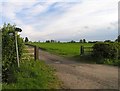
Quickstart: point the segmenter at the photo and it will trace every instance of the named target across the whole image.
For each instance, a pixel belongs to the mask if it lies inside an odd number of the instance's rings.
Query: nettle
[[[7,82],[9,77],[9,73],[11,68],[12,67],[17,65],[16,57],[16,53],[15,40],[15,27],[16,29],[15,25],[6,24],[5,23],[1,29],[2,33],[2,78],[3,82]],[[21,36],[17,35],[18,43],[18,47],[19,55],[20,59],[23,51],[23,39],[19,37]]]

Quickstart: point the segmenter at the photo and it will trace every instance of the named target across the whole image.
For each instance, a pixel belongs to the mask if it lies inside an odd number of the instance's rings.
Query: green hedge
[[[120,43],[96,43],[93,47],[93,56],[98,59],[97,62],[104,63],[109,63],[110,64],[115,63],[119,64],[120,56]]]
[[[4,24],[1,30],[2,32],[2,76],[3,82],[8,82],[8,79],[11,65],[12,66],[16,66],[17,62],[16,64],[16,55],[15,40],[15,27],[16,29],[15,25],[5,24]],[[23,47],[23,40],[19,35],[17,36],[18,42],[19,55],[20,59],[21,57],[23,50],[22,51]],[[10,35],[10,33],[13,33],[13,35]]]

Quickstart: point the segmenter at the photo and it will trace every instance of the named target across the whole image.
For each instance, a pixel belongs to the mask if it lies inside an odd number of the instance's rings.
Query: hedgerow
[[[93,47],[93,54],[92,54],[94,58],[95,56],[98,60],[96,61],[99,63],[103,63],[112,64],[119,65],[120,61],[120,44],[118,43],[96,43]]]
[[[2,80],[3,82],[7,82],[9,81],[10,67],[18,65],[17,64],[16,58],[16,54],[15,39],[15,30],[16,26],[15,25],[11,25],[8,23],[9,24],[4,24],[2,28],[1,27],[2,35]],[[19,56],[21,59],[21,57],[23,50],[22,51],[23,47],[23,39],[19,37],[21,36],[17,35],[18,43]]]

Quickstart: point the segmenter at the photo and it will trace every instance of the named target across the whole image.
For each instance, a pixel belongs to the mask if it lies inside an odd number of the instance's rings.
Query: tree
[[[110,40],[106,40],[103,42],[113,42]]]
[[[120,34],[118,37],[118,42],[120,42]]]
[[[80,41],[81,44],[83,42],[81,38]]]
[[[54,43],[56,41],[52,40],[51,39],[51,43]]]
[[[120,42],[120,34],[117,39],[116,38],[115,42]]]
[[[75,41],[73,40],[71,40],[70,43],[75,43]]]
[[[56,43],[56,40],[52,40],[49,42],[53,43]]]
[[[46,43],[50,43],[50,40],[46,40]]]
[[[25,36],[25,42],[28,42],[29,41],[27,36],[26,38]]]
[[[86,41],[87,40],[83,39],[83,43],[86,43]]]

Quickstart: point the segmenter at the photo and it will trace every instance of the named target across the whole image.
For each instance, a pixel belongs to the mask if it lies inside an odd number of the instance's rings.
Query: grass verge
[[[28,59],[30,60],[22,60],[20,64],[20,65],[19,69],[18,67],[11,67],[11,71],[12,71],[10,74],[10,78],[9,76],[10,82],[8,83],[2,83],[2,90],[7,90],[12,89],[13,91],[13,89],[17,91],[19,89],[56,89],[60,88],[61,84],[61,82],[60,82],[55,74],[55,70],[51,67],[47,65],[42,61],[38,60],[34,61],[33,59]]]

